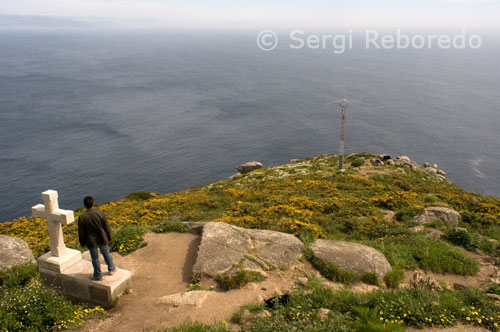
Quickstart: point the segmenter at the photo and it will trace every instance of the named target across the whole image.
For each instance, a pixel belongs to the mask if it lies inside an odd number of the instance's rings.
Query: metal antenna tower
[[[339,162],[339,170],[343,170],[344,149],[345,128],[345,119],[346,109],[348,105],[348,103],[347,99],[343,99],[339,104],[341,108],[341,134],[340,141]]]
[[[343,170],[344,153],[345,137],[345,127],[346,109],[349,104],[352,104],[353,100],[349,100],[345,98],[344,98],[340,100],[339,105],[341,108],[341,132],[340,141],[339,162],[339,170]]]

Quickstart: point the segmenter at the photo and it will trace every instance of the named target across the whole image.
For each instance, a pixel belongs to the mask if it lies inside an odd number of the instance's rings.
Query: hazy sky
[[[154,19],[156,24],[168,27],[267,28],[339,27],[344,28],[367,27],[404,27],[500,28],[500,0],[350,0],[342,1],[312,0],[306,1],[288,0],[135,0],[0,0],[0,13],[7,14],[41,15],[83,17],[98,17],[120,19]]]

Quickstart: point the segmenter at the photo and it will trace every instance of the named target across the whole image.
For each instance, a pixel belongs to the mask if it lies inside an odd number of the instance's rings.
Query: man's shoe
[[[115,269],[108,272],[108,273],[111,277],[114,273],[115,275],[116,270],[117,269]]]
[[[91,280],[96,281],[101,281],[102,279],[102,277],[97,278],[93,276],[91,276]]]

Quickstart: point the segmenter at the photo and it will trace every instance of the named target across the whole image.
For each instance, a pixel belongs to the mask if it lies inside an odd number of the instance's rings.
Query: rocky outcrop
[[[263,164],[259,162],[255,161],[250,161],[252,162],[247,162],[236,167],[236,169],[239,173],[243,174],[259,169],[263,167]]]
[[[377,167],[378,166],[384,166],[384,162],[382,160],[375,158],[370,158],[369,161],[371,164],[372,165]]]
[[[293,235],[273,231],[252,229],[246,229],[220,222],[209,222],[204,225],[197,258],[193,269],[193,273],[200,273],[214,278],[221,274],[226,273],[230,274],[241,269],[258,272],[266,276],[266,271],[285,266],[292,269],[301,264],[299,260],[303,254],[303,243]]]
[[[420,224],[425,224],[440,220],[444,221],[450,226],[454,227],[458,225],[461,218],[459,213],[455,210],[443,207],[436,206],[434,207],[429,207],[425,208],[423,214],[414,218],[414,221]]]
[[[395,159],[394,160],[395,165],[398,165],[403,166],[409,168],[413,170],[417,170],[418,166],[418,164],[410,159],[409,157],[405,156],[400,156]]]
[[[375,272],[381,280],[387,272],[392,271],[391,265],[383,254],[377,250],[368,246],[355,243],[342,241],[324,240],[319,239],[309,246],[315,257],[319,258],[327,263],[335,265],[341,269],[361,275],[368,272]]]
[[[16,265],[28,262],[35,262],[34,256],[26,242],[20,239],[3,235],[0,235],[0,271],[4,271],[9,269]]]

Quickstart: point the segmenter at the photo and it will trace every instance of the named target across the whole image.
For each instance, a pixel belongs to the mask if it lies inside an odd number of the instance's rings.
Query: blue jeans
[[[110,245],[106,244],[95,248],[89,248],[92,263],[94,270],[94,278],[98,278],[102,277],[100,260],[99,259],[99,255],[98,250],[99,248],[101,252],[108,267],[108,271],[112,271],[115,270],[115,265],[113,264],[113,260],[109,250],[109,246]]]

